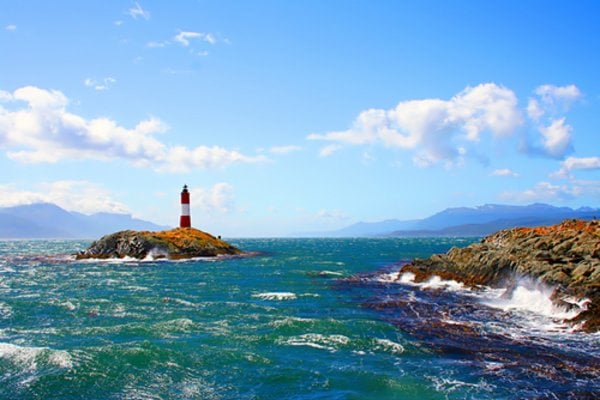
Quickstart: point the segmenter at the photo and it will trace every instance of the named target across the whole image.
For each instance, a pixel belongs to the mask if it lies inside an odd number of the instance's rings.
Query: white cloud
[[[211,44],[215,44],[217,41],[214,35],[207,33],[188,31],[181,31],[176,35],[174,36],[173,40],[181,45],[186,47],[190,45],[190,40],[194,39],[198,39],[204,42]]]
[[[158,170],[173,172],[186,172],[190,170],[221,167],[234,163],[262,162],[267,159],[263,156],[250,157],[234,150],[229,150],[216,146],[211,147],[201,146],[191,149],[181,146],[167,146],[155,138],[155,134],[165,132],[169,127],[159,119],[153,117],[140,122],[134,128],[126,128],[107,118],[86,119],[67,111],[68,100],[62,92],[29,86],[18,89],[14,93],[2,92],[1,99],[10,105],[17,105],[16,109],[7,109],[0,106],[0,146],[7,148],[8,158],[27,163],[55,162],[65,159],[127,160],[140,167],[150,166]]]
[[[455,142],[477,142],[485,131],[498,136],[509,136],[523,123],[521,111],[517,108],[517,98],[511,90],[492,83],[467,88],[449,100],[434,99],[412,100],[400,102],[395,108],[389,110],[379,109],[371,109],[361,112],[349,130],[329,132],[324,134],[311,134],[306,139],[328,141],[336,143],[321,149],[321,156],[327,156],[339,149],[341,145],[361,145],[375,143],[380,143],[387,147],[407,149],[414,151],[416,164],[429,165],[442,161],[456,161],[465,155],[465,147]]]
[[[511,177],[517,177],[520,175],[510,169],[506,168],[503,169],[498,169],[494,170],[491,174],[491,176]]]
[[[581,91],[573,84],[566,86],[558,86],[547,84],[539,86],[535,91],[535,94],[539,97],[541,102],[546,109],[567,111],[574,102],[582,97]]]
[[[533,98],[530,98],[528,103],[527,112],[528,115],[532,120],[537,121],[545,114],[545,111],[538,100]]]
[[[520,192],[505,192],[500,195],[500,198],[505,201],[521,203],[542,202],[552,203],[571,200],[587,196],[595,198],[600,198],[600,180],[574,180],[565,184],[557,185],[547,182],[539,182],[533,187]]]
[[[210,188],[198,187],[190,190],[191,202],[194,208],[198,209],[207,214],[212,214],[216,213],[221,214],[227,214],[231,212],[235,209],[234,198],[234,189],[231,184],[222,182],[216,184]]]
[[[103,91],[108,89],[113,86],[116,82],[116,79],[112,77],[106,77],[100,81],[90,78],[86,78],[84,81],[84,85],[88,87],[92,88],[97,91]]]
[[[555,118],[557,114],[563,113],[569,110],[573,103],[582,98],[583,95],[576,85],[560,86],[546,84],[538,87],[534,90],[535,96],[530,98],[527,109],[528,115],[532,120],[537,121],[541,119],[544,115],[550,115],[550,118]]]
[[[332,144],[323,147],[320,149],[319,156],[323,157],[327,157],[334,153],[342,148],[342,146],[337,144]]]
[[[6,91],[0,90],[0,102],[8,102],[12,101],[13,97],[11,93]]]
[[[146,44],[146,47],[151,48],[163,48],[170,44],[168,41],[164,41],[160,42],[156,41],[151,41]]]
[[[344,146],[355,145],[380,144],[386,147],[410,150],[413,154],[413,163],[422,167],[443,163],[446,167],[462,164],[467,156],[484,162],[488,158],[476,148],[483,134],[490,134],[496,137],[509,137],[525,125],[524,112],[528,115],[531,123],[527,127],[536,129],[536,139],[525,141],[522,148],[532,155],[541,155],[553,158],[562,158],[572,150],[573,129],[561,114],[567,111],[573,103],[583,96],[575,85],[561,86],[543,85],[536,88],[534,97],[530,98],[527,107],[523,110],[518,107],[518,99],[513,91],[493,83],[488,83],[466,88],[448,100],[434,98],[402,101],[393,109],[367,109],[357,116],[350,129],[319,134],[309,134],[306,139],[333,142],[320,150],[320,156],[327,157]]]
[[[161,171],[180,173],[187,172],[196,169],[210,169],[223,167],[235,163],[250,163],[263,162],[269,160],[263,156],[247,156],[235,150],[228,150],[218,146],[206,147],[208,146],[201,146],[191,149],[181,146],[176,146],[169,148],[165,155],[164,164],[158,169]]]
[[[275,154],[286,154],[294,152],[301,151],[302,147],[294,145],[289,145],[285,146],[274,146],[269,149],[269,152]]]
[[[6,31],[13,32],[17,30],[17,26],[13,24],[10,24],[5,27],[5,29]]]
[[[565,123],[565,118],[562,118],[553,120],[549,126],[543,126],[538,129],[541,135],[543,149],[547,155],[551,157],[560,158],[572,150],[572,127]]]
[[[581,189],[579,186],[559,185],[555,185],[548,182],[540,182],[532,188],[519,192],[505,192],[500,195],[501,199],[506,201],[522,203],[539,202],[550,202],[571,199],[581,194]]]
[[[527,108],[527,114],[536,127],[539,137],[530,144],[525,145],[526,150],[532,154],[542,155],[554,158],[562,158],[572,150],[572,127],[565,122],[565,117],[561,115],[568,111],[573,103],[583,97],[581,92],[575,85],[559,86],[547,84],[537,87],[534,93],[536,97],[530,98]]]
[[[600,170],[600,157],[570,157],[563,161],[560,169],[552,174],[551,173],[551,177],[557,179],[570,178],[572,170]]]
[[[140,2],[135,2],[133,6],[128,10],[128,14],[134,19],[141,18],[148,20],[150,19],[150,12],[142,8],[142,6],[138,3]]]
[[[331,210],[321,209],[315,215],[315,220],[336,221],[341,221],[346,220],[350,217],[347,214],[340,210],[336,209]]]
[[[204,49],[199,50],[194,48],[192,45],[192,41],[196,40],[214,45],[218,42],[216,36],[210,33],[197,32],[191,31],[181,31],[171,39],[173,40],[155,41],[151,41],[146,44],[146,48],[164,48],[174,44],[178,44],[183,47],[189,47],[189,53],[195,56],[202,57],[207,57],[210,53]],[[226,43],[226,40],[220,40]]]
[[[588,157],[580,158],[574,157],[570,157],[563,162],[563,166],[569,170],[578,169],[590,170],[595,169],[600,169],[600,157]]]
[[[64,181],[46,182],[32,185],[38,190],[24,190],[19,188],[13,184],[0,184],[0,207],[6,207],[38,203],[53,203],[67,210],[80,212],[86,214],[90,214],[98,212],[125,213],[129,213],[130,211],[127,206],[113,199],[109,191],[98,185],[87,181],[76,181],[62,180]]]

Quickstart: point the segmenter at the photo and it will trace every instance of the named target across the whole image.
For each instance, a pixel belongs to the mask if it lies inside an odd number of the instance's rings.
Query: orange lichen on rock
[[[188,247],[193,244],[199,242],[209,243],[216,247],[221,246],[224,242],[220,240],[208,233],[194,228],[177,228],[170,230],[157,232],[153,233],[153,236],[162,241],[168,242],[177,247]]]
[[[77,254],[76,259],[95,258],[116,258],[131,257],[139,259],[143,259],[148,257],[178,259],[196,257],[211,257],[219,255],[230,255],[241,254],[241,251],[228,243],[210,234],[194,228],[178,228],[170,230],[157,232],[127,230],[108,235],[95,242],[87,249]]]
[[[585,232],[600,236],[600,224],[598,220],[589,221],[574,219],[566,220],[559,224],[550,226],[515,228],[518,232],[527,233],[532,232],[537,235],[547,235],[565,233],[570,231]]]

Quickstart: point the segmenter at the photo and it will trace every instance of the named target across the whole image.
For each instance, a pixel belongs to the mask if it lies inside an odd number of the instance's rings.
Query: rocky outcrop
[[[579,314],[573,322],[583,323],[583,329],[587,331],[600,331],[600,221],[567,220],[559,224],[547,227],[525,228],[515,228],[501,231],[486,237],[480,242],[462,249],[453,248],[445,254],[435,255],[427,259],[417,259],[403,267],[402,271],[415,273],[416,282],[426,280],[434,274],[446,279],[453,279],[469,285],[508,286],[514,285],[515,277],[531,277],[556,288],[553,297],[557,303],[568,296],[590,299],[587,310]]]
[[[89,248],[76,254],[76,259],[84,259],[95,258],[99,259],[131,257],[138,259],[152,258],[157,259],[163,258],[174,259],[182,259],[196,257],[211,257],[221,255],[232,255],[241,254],[241,251],[228,243],[207,233],[194,228],[177,228],[170,230],[157,232],[125,230],[105,236],[91,244]]]

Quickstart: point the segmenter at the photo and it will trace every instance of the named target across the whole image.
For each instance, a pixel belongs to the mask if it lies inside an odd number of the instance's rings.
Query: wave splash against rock
[[[486,237],[480,242],[461,249],[453,248],[445,254],[435,255],[427,259],[417,259],[402,268],[402,272],[414,273],[416,282],[422,282],[435,275],[450,280],[456,280],[471,286],[483,285],[516,287],[517,277],[529,277],[556,288],[552,297],[555,302],[565,306],[572,302],[569,298],[589,299],[584,310],[572,322],[582,324],[582,329],[589,332],[600,331],[600,221],[567,220],[557,225],[533,228],[514,228],[501,231]]]
[[[99,259],[133,257],[137,259],[154,258],[183,259],[197,257],[212,257],[220,255],[235,255],[242,254],[241,250],[220,239],[200,230],[193,228],[178,228],[170,230],[155,232],[126,230],[107,235],[92,243],[89,248],[76,254],[76,259],[86,259],[95,258]]]

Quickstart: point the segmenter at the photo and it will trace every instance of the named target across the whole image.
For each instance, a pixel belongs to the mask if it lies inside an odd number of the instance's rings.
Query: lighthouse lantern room
[[[190,204],[190,195],[187,186],[185,184],[181,193],[181,205],[180,228],[187,228],[191,227]]]

